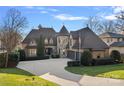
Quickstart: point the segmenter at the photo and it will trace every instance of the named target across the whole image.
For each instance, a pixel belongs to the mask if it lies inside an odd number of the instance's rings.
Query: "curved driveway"
[[[95,77],[83,75],[83,76],[75,74],[68,72],[65,70],[64,69],[67,65],[67,61],[71,60],[66,58],[65,58],[62,58],[58,59],[51,59],[45,60],[29,61],[23,61],[19,63],[17,67],[21,69],[25,70],[35,75],[37,75],[43,78],[56,83],[60,85],[64,85],[65,86],[69,85],[70,86],[87,85],[103,85],[101,86],[106,85],[104,86],[108,85],[112,85],[111,86],[115,85],[115,86],[119,85],[123,85],[124,87],[124,80],[114,79],[105,78]]]
[[[24,61],[20,62],[18,66],[17,67],[27,71],[36,75],[41,76],[46,75],[48,76],[47,72],[48,73],[50,74],[48,75],[51,75],[60,79],[60,78],[64,80],[68,80],[70,81],[77,82],[81,79],[81,75],[74,74],[69,72],[63,69],[67,66],[67,61],[71,60],[66,58],[61,58],[59,59],[52,59],[44,60],[28,61]]]

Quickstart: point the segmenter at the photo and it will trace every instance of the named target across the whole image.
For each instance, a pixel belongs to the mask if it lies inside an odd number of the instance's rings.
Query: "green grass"
[[[108,78],[123,79],[124,79],[124,64],[118,64],[114,65],[110,65],[98,66],[86,66],[82,67],[84,66],[80,67],[66,67],[65,69],[70,72],[77,74],[85,75],[94,76],[103,77]]]
[[[57,84],[51,82],[41,78],[30,73],[20,69],[16,68],[0,68],[0,86],[56,86]],[[34,77],[34,81],[33,79]]]

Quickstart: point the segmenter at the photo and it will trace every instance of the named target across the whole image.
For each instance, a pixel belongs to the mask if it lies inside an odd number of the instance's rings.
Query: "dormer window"
[[[53,44],[53,40],[52,37],[49,41],[50,44]]]
[[[48,39],[46,38],[44,42],[46,43],[44,44],[48,44]]]

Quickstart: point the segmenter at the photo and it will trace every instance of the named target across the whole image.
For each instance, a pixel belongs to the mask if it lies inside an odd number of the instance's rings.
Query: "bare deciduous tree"
[[[122,10],[115,16],[119,19],[120,19],[124,20],[124,10]]]
[[[100,34],[106,32],[116,32],[117,31],[115,26],[116,26],[114,21],[110,20],[102,20],[98,17],[97,16],[93,17],[89,17],[88,21],[87,19],[86,25],[87,23],[89,27],[90,28],[95,32],[98,34]]]
[[[92,17],[94,16],[90,16],[86,22],[85,24],[87,24],[89,28],[93,30],[94,32],[98,33],[98,29],[100,25],[100,21],[98,17],[96,16]]]
[[[114,21],[110,20],[104,20],[106,21],[102,21],[99,26],[99,32],[103,33],[104,32],[116,32],[115,23]]]
[[[116,27],[118,30],[119,31],[124,31],[124,10],[121,10],[123,11],[119,11],[121,12],[116,15],[117,19],[116,23]]]
[[[3,23],[1,28],[0,37],[0,38],[5,50],[7,51],[6,56],[6,60],[5,67],[7,67],[8,63],[8,56],[17,45],[22,37],[21,36],[21,32],[27,25],[27,19],[21,15],[21,12],[16,9],[13,8],[9,10],[8,11],[4,19],[3,18]]]

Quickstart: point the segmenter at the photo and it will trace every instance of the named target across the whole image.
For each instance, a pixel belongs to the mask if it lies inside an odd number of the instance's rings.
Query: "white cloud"
[[[60,20],[67,20],[71,21],[78,20],[87,20],[87,18],[82,16],[74,16],[66,14],[58,14],[60,15],[55,15],[54,17]]]
[[[114,20],[118,19],[114,16],[116,15],[107,15],[109,16],[104,16],[105,19],[110,20]]]
[[[27,6],[24,8],[30,9],[34,9],[40,11],[40,13],[48,13],[48,11],[54,12],[58,12],[59,10],[54,8],[42,7],[37,7],[31,6]]]
[[[40,13],[45,14],[49,13],[46,11],[40,11]]]
[[[101,12],[96,15],[100,18],[101,18],[102,21],[104,19],[109,20],[116,20],[117,18],[116,19],[115,14],[109,13]]]
[[[114,13],[117,13],[123,10],[124,10],[124,6],[115,6],[117,7],[112,7]]]

